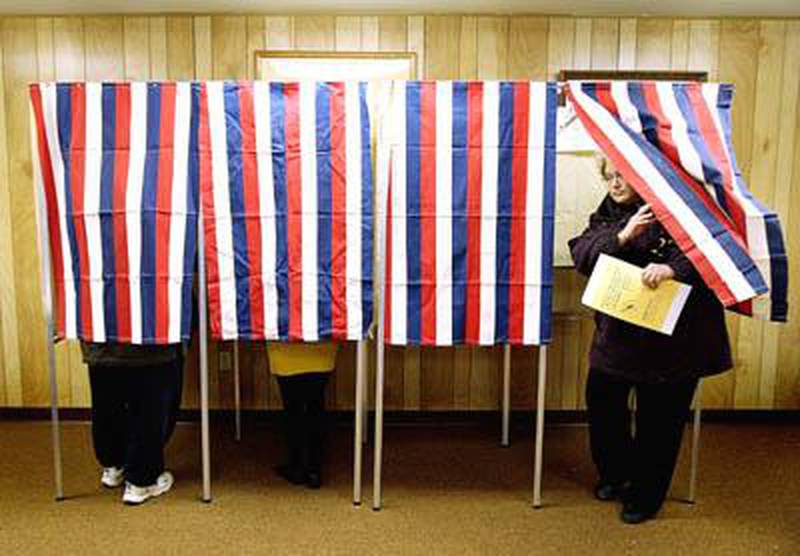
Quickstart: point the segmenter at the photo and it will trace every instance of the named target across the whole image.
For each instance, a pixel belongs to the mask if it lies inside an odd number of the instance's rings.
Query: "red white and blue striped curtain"
[[[543,344],[551,339],[556,120],[557,96],[555,83],[517,82],[408,81],[395,83],[385,142],[388,200],[386,212],[385,341],[394,345],[515,344]]]
[[[190,339],[192,274],[196,255],[197,199],[189,156],[192,131],[190,83],[136,83],[43,83],[30,86],[35,172],[38,196],[45,201],[39,216],[47,226],[54,290],[54,323],[57,337],[95,342],[112,342],[138,344],[168,344]]]
[[[364,337],[372,321],[372,171],[369,118],[365,83],[353,82],[208,82],[193,85],[199,108],[199,159],[208,281],[211,332],[216,339],[317,341],[323,339],[358,340]]]
[[[787,262],[781,228],[776,214],[756,200],[748,190],[737,165],[731,137],[731,108],[733,89],[731,85],[663,82],[575,82],[568,85],[568,94],[586,130],[643,199],[651,205],[657,217],[723,304],[742,313],[785,322],[787,313]]]

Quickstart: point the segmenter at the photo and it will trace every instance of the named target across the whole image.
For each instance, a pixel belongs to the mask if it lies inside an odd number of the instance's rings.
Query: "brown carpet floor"
[[[316,492],[285,484],[270,471],[279,458],[280,439],[273,425],[249,423],[240,444],[233,442],[231,427],[222,421],[213,427],[213,504],[201,504],[197,424],[180,424],[168,451],[169,463],[177,479],[173,492],[135,509],[120,504],[120,492],[100,489],[88,424],[64,424],[66,501],[53,503],[49,425],[45,422],[0,422],[0,554],[535,554],[800,554],[800,426],[707,424],[703,430],[698,504],[683,504],[688,482],[688,452],[685,448],[670,498],[658,519],[639,526],[626,526],[617,519],[618,504],[596,502],[590,492],[594,477],[586,447],[586,429],[580,426],[554,426],[547,429],[545,446],[544,509],[531,509],[532,441],[517,430],[512,448],[498,448],[496,428],[485,425],[389,426],[385,434],[384,510],[371,511],[371,457],[365,461],[365,505],[356,509],[351,503],[352,432],[342,426],[330,436],[330,460],[323,490]]]

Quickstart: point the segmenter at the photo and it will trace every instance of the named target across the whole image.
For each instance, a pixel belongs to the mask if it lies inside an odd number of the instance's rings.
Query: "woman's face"
[[[625,205],[635,202],[639,197],[632,187],[624,179],[613,164],[607,160],[604,166],[603,176],[610,196],[616,203]]]

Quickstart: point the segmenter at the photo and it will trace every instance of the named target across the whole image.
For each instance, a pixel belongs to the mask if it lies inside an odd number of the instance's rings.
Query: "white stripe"
[[[274,182],[272,159],[272,142],[270,92],[269,83],[257,81],[253,85],[254,117],[259,198],[261,221],[261,238],[262,260],[261,278],[264,301],[264,331],[265,339],[278,339],[278,298],[276,282],[276,246],[277,228],[275,211]]]
[[[527,154],[527,188],[525,218],[524,299],[522,340],[525,345],[541,343],[541,310],[543,235],[543,211],[545,140],[546,134],[546,108],[547,92],[545,83],[534,82],[530,84],[529,113],[529,132]]]
[[[130,151],[126,193],[126,226],[127,234],[131,327],[131,343],[142,344],[141,293],[140,279],[141,275],[141,208],[145,158],[147,147],[147,84],[142,82],[131,83],[131,110]]]
[[[642,133],[642,127],[638,110],[634,104],[630,100],[627,81],[611,81],[611,94],[623,123],[637,133]]]
[[[391,167],[392,172],[391,181],[392,194],[390,199],[392,218],[388,225],[392,227],[391,262],[392,266],[391,289],[391,316],[390,343],[404,346],[407,342],[407,286],[406,217],[406,163],[406,82],[397,82],[394,108],[392,112],[395,116],[392,121],[394,142],[392,140]]]
[[[453,83],[447,82],[436,82],[436,234],[436,345],[452,345],[452,192],[452,95]]]
[[[226,121],[223,82],[208,82],[206,86],[208,99],[208,116],[211,145],[212,183],[215,217],[218,268],[219,272],[219,285],[221,332],[223,339],[234,339],[238,337],[236,306],[236,284],[234,272],[234,259],[232,221],[230,205]]]
[[[88,252],[87,252],[90,286],[92,324],[92,340],[96,342],[106,342],[103,287],[103,251],[100,218],[100,186],[102,159],[102,132],[103,124],[101,83],[86,83],[85,88],[86,111],[85,116],[85,143],[84,194],[84,219]]]
[[[346,224],[345,228],[346,242],[346,308],[347,338],[353,340],[360,340],[362,327],[361,292],[362,206],[362,156],[360,94],[358,82],[346,82],[345,90],[346,178]]]
[[[187,81],[176,84],[172,188],[169,249],[169,260],[168,305],[169,317],[168,342],[173,343],[181,342],[182,322],[185,247],[187,199],[187,190],[190,120],[190,85]]]
[[[484,82],[483,99],[482,164],[481,203],[480,275],[480,321],[479,344],[484,345],[494,344],[495,328],[496,247],[497,214],[499,138],[499,82],[495,81]]]
[[[304,341],[316,341],[318,337],[318,273],[317,262],[318,258],[317,191],[316,108],[315,104],[317,82],[300,82],[299,93],[301,177],[301,220],[302,284],[301,303],[302,333]]]
[[[728,146],[721,122],[718,107],[719,84],[703,84],[702,93],[708,109],[714,123],[728,161],[728,171],[732,178],[732,194],[738,201],[745,214],[746,239],[749,253],[759,270],[767,286],[771,288],[772,283],[770,258],[766,228],[766,222],[760,210],[751,200],[749,192],[743,191],[732,162],[733,158]]]
[[[44,125],[53,168],[60,235],[63,267],[64,273],[65,337],[69,339],[77,339],[76,289],[77,285],[74,279],[72,265],[72,252],[69,241],[67,221],[64,166],[58,132],[58,124],[56,102],[56,84],[41,84],[40,88],[42,96],[43,114]]]
[[[606,110],[576,87],[573,91],[576,99],[591,119],[604,130],[609,139],[620,152],[624,153],[632,165],[661,201],[666,205],[696,246],[703,252],[737,300],[745,300],[753,297],[755,293],[740,271],[704,225],[685,204],[665,179],[628,135],[619,129],[615,120]]]

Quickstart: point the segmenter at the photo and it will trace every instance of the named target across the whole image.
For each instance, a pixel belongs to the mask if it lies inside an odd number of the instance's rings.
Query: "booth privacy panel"
[[[395,83],[390,114],[381,140],[386,170],[378,174],[386,177],[388,196],[385,223],[385,340],[394,345],[517,344],[540,344],[550,342],[551,330],[556,114],[557,96],[556,83],[496,81],[412,81]]]
[[[43,83],[30,85],[31,112],[34,119],[33,156],[38,167],[34,175],[45,206],[37,207],[47,230],[54,288],[54,321],[56,337],[94,342],[113,342],[137,344],[171,344],[190,339],[192,305],[192,278],[196,255],[197,223],[197,191],[193,176],[197,169],[189,155],[195,127],[191,125],[191,92],[189,83]]]

